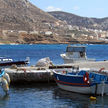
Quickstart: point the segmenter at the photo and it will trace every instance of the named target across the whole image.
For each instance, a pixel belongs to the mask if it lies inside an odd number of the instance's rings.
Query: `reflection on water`
[[[88,108],[89,104],[89,96],[87,95],[83,95],[79,94],[66,91],[62,90],[58,88],[54,90],[54,93],[55,99],[60,101],[61,99],[62,104],[64,104],[66,106],[76,108]]]
[[[4,107],[7,103],[10,97],[8,96],[10,95],[0,95],[0,108],[4,108]]]
[[[68,106],[68,108],[70,107],[71,108],[71,107],[76,108],[108,108],[108,102],[107,99],[108,101],[108,96],[100,97],[102,96],[97,96],[97,99],[95,100],[90,100],[89,97],[91,96],[87,95],[86,95],[75,93],[70,92],[62,90],[58,88],[54,90],[54,98],[55,100],[59,100],[60,102],[60,99],[62,103],[66,106]]]
[[[5,94],[7,95],[0,95],[0,101],[3,100],[9,100],[9,94]]]
[[[88,98],[90,97],[89,95],[85,95],[76,93],[69,92],[59,89],[56,84],[47,84],[41,83],[39,84],[33,84],[16,86],[10,87],[9,95],[0,95],[0,108],[108,108],[108,104],[107,99],[108,101],[108,96],[104,96],[103,98],[100,96],[98,96],[96,101],[92,101]]]

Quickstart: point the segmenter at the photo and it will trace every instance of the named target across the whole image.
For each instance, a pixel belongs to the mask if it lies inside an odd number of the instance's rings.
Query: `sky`
[[[81,16],[86,17],[90,17],[101,18],[108,17],[108,0],[29,0],[32,4],[36,5],[36,6],[44,11],[48,11],[46,12],[53,11],[62,11],[67,12]]]

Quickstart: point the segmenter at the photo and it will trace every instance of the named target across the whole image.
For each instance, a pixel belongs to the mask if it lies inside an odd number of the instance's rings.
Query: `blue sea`
[[[91,97],[89,95],[85,95],[64,91],[58,88],[56,84],[48,84],[43,83],[39,84],[32,84],[12,85],[10,87],[9,95],[0,94],[0,108],[108,108],[108,96],[103,96],[105,97],[98,96],[96,101],[90,101],[89,97]],[[65,52],[67,45],[65,44],[50,44],[52,45],[46,44],[38,44],[34,45],[0,45],[0,56],[7,57],[11,58],[15,60],[24,60],[27,58],[25,57],[30,57],[30,64],[28,65],[35,65],[38,60],[45,57],[50,57],[51,61],[55,64],[62,64],[63,62],[62,58],[60,56],[61,53],[65,53]],[[108,45],[83,45],[87,47],[87,57],[96,59],[97,61],[104,60],[108,60]]]

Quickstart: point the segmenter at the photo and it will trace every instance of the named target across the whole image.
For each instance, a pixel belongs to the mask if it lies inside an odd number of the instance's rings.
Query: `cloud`
[[[75,11],[80,9],[80,7],[79,6],[75,6],[74,5],[73,10],[75,10]]]
[[[62,9],[61,8],[57,8],[52,6],[48,6],[46,9],[46,11],[61,11]]]

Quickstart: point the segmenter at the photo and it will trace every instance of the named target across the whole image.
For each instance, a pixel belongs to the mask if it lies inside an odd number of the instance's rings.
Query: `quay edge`
[[[62,70],[68,68],[66,69],[70,69],[73,67],[70,65],[55,65],[57,66],[42,67],[21,67],[9,68],[5,68],[5,72],[9,74],[11,81],[11,83],[31,83],[33,82],[42,83],[40,82],[45,83],[50,83],[55,82],[53,76],[53,71],[52,71],[53,69],[57,70],[62,69]]]
[[[39,82],[39,83],[42,82],[47,83],[54,82],[53,77],[53,75],[51,71],[47,69],[48,70],[36,70],[30,69],[32,70],[27,70],[26,68],[22,69],[19,70],[15,69],[6,68],[5,71],[6,72],[9,74],[11,81],[12,84],[17,83],[26,83]]]

